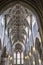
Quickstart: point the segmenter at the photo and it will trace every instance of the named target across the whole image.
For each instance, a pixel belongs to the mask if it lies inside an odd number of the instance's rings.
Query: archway
[[[33,13],[33,9],[31,9],[27,7],[27,4],[24,3],[22,4],[22,2],[20,2],[18,3],[17,1],[16,3],[9,7],[7,10],[4,11],[2,14],[2,16],[4,16],[4,25],[3,25],[3,23],[1,23],[2,25],[4,26],[4,30],[5,31],[4,34],[6,34],[4,35],[4,41],[6,40],[6,41],[9,41],[10,40],[10,44],[11,45],[10,48],[12,50],[11,53],[12,53],[13,50],[14,56],[15,59],[19,59],[19,60],[15,60],[14,62],[16,62],[15,64],[20,64],[20,59],[21,57],[20,56],[22,50],[24,52],[25,51],[25,54],[28,55],[26,56],[27,59],[29,57],[29,54],[28,54],[30,52],[30,56],[31,56],[31,47],[35,47],[35,38],[38,36],[40,37],[39,31],[38,31],[39,27],[38,28],[39,20],[38,20],[36,12],[34,11],[35,13]],[[7,48],[8,49],[7,45],[9,42],[6,43],[4,42],[4,44],[6,45]],[[18,40],[19,40],[19,44],[18,44]],[[21,48],[22,45],[23,49]],[[5,39],[7,38],[8,40]],[[14,51],[16,51],[16,53]],[[5,35],[7,35],[5,36]],[[20,49],[22,49],[20,50]],[[3,21],[2,21],[3,22]],[[41,39],[41,38],[40,38]],[[12,54],[13,55],[13,54]],[[19,56],[19,57],[18,56]],[[16,58],[15,57],[16,57]],[[22,63],[21,64],[22,64]]]

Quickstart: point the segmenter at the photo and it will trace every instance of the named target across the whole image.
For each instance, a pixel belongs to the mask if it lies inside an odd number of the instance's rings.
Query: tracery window
[[[16,64],[16,53],[14,51],[14,64]]]
[[[23,52],[14,52],[14,64],[24,64],[24,59]]]

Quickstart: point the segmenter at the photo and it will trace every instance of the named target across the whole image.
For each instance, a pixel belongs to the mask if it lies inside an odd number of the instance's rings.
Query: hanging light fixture
[[[29,56],[32,56],[31,52],[29,52]]]
[[[41,59],[39,59],[39,64],[41,64]]]
[[[35,61],[33,61],[33,65],[35,65]]]
[[[36,49],[35,48],[34,46],[33,49],[34,53]]]
[[[10,57],[10,61],[14,58]]]
[[[29,59],[29,58],[28,54],[26,57],[25,55],[25,59]]]

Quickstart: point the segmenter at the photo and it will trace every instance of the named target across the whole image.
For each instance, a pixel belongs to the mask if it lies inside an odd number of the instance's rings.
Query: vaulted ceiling
[[[11,43],[15,43],[17,41],[21,41],[19,42],[25,43],[27,36],[28,34],[29,36],[29,28],[31,31],[31,26],[30,26],[28,21],[27,18],[31,17],[30,18],[33,16],[33,13],[29,10],[27,10],[29,9],[23,6],[19,3],[16,4],[16,5],[9,8],[5,11],[4,10],[3,15],[5,15],[6,25],[6,29],[9,29],[9,36],[13,42]],[[29,22],[30,20],[29,18]]]
[[[9,31],[11,37],[12,37],[11,35],[13,35],[13,38],[11,39],[15,41],[13,43],[17,41],[18,40],[24,43],[25,38],[24,35],[28,35],[27,34],[25,30],[26,27],[29,27],[29,25],[27,21],[25,15],[26,17],[29,12],[30,11],[27,11],[27,9],[24,8],[19,5],[17,5],[16,7],[15,5],[15,10],[13,8],[13,11],[15,11],[15,12],[13,16],[11,13],[10,14],[10,21],[8,22],[7,27],[7,29],[8,27],[10,31]],[[4,10],[2,9],[6,9],[7,5],[10,3],[12,3],[16,1],[18,2],[21,1],[26,3],[33,7],[38,14],[41,21],[40,24],[41,22],[42,29],[43,27],[43,0],[0,0],[0,15]],[[9,11],[10,12],[12,12],[12,11],[10,8]],[[26,10],[27,12],[26,14]],[[12,15],[12,18],[11,16]],[[15,22],[14,23],[14,21],[15,21]],[[19,22],[18,23],[18,21],[19,21]],[[25,21],[25,22],[24,23],[24,21]]]
[[[37,14],[38,12],[41,17],[42,22],[41,23],[42,28],[43,26],[43,19],[42,21],[43,17],[43,0],[0,0],[0,11],[6,6],[10,3],[12,2],[19,1],[25,2],[34,8],[37,12]]]

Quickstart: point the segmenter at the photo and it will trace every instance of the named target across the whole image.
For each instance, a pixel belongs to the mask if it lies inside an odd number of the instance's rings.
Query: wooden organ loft
[[[31,7],[26,7],[29,6],[25,3],[19,2],[18,1],[14,3],[12,4],[14,5],[10,4],[12,5],[7,8],[6,6],[6,9],[3,11],[1,11],[0,20],[0,65],[43,65],[43,48],[42,41],[41,32],[43,32],[39,29],[41,29],[41,27],[37,13],[33,10],[31,10]]]

